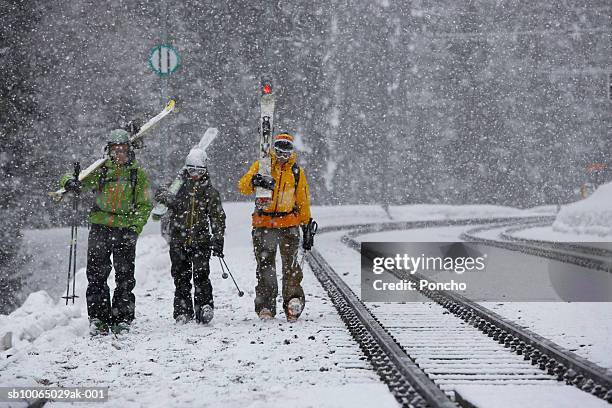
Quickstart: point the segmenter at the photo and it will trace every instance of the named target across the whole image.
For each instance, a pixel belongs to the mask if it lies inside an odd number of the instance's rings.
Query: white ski
[[[134,143],[139,141],[143,138],[144,134],[152,128],[163,118],[172,112],[175,107],[175,100],[170,100],[165,107],[159,114],[152,118],[141,127],[138,133],[130,138],[130,143]],[[83,180],[93,172],[102,166],[107,159],[106,156],[97,160],[88,167],[79,173],[79,181]],[[47,193],[56,201],[60,201],[66,192],[64,188],[59,189],[59,190]]]
[[[200,141],[192,150],[197,149],[205,152],[207,148],[218,135],[218,128],[208,128]],[[183,174],[183,168],[182,168],[168,189],[167,196],[170,201],[172,201],[182,186],[184,181]],[[162,203],[157,203],[152,211],[152,218],[156,221],[165,215],[168,209],[166,205]]]
[[[260,109],[261,113],[259,127],[260,138],[259,149],[259,168],[258,173],[264,176],[271,176],[271,157],[270,152],[272,141],[272,137],[274,129],[274,120],[275,98],[272,90],[272,86],[271,82],[263,80],[262,84],[260,104]],[[272,191],[261,187],[256,187],[256,200],[255,204],[257,209],[263,209],[270,204],[272,197]]]

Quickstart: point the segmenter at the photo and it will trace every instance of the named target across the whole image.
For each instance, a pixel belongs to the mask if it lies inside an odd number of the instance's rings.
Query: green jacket
[[[130,227],[140,235],[152,209],[152,205],[149,195],[149,181],[146,174],[134,160],[130,165],[118,167],[109,158],[102,167],[91,174],[82,181],[82,192],[96,190],[96,196],[95,203],[89,218],[91,223],[113,227]],[[59,181],[62,188],[68,180],[74,176],[69,172]],[[136,176],[136,184],[132,185],[132,175]],[[133,190],[136,194],[133,200]]]

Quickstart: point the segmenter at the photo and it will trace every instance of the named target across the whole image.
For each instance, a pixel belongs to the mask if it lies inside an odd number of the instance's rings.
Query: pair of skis
[[[210,126],[206,131],[197,145],[196,145],[191,149],[190,153],[196,152],[204,155],[206,150],[218,135],[218,129]],[[167,197],[170,202],[174,199],[176,195],[180,190],[184,183],[183,172],[184,168],[181,169],[169,187],[167,193],[168,193]],[[158,220],[166,214],[168,209],[166,205],[162,203],[157,203],[152,211],[152,216],[154,220]]]
[[[130,143],[133,144],[137,143],[142,140],[145,134],[154,127],[154,126],[175,109],[175,100],[170,100],[161,112],[144,124],[140,129],[137,134],[130,137]],[[106,157],[102,157],[80,172],[78,177],[79,181],[83,181],[84,179],[103,165],[107,159]],[[66,193],[66,189],[62,188],[47,194],[56,201],[60,201]]]
[[[264,176],[271,177],[271,153],[272,137],[274,130],[274,120],[275,98],[272,87],[271,81],[264,79],[261,84],[260,110],[259,133],[259,168],[258,173]],[[261,187],[256,187],[255,191],[256,197],[255,204],[257,209],[262,210],[268,206],[272,199],[272,191]]]

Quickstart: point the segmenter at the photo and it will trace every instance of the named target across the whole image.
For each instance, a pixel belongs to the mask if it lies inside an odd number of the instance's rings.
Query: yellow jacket
[[[311,218],[308,185],[303,168],[299,168],[300,174],[296,192],[295,179],[291,168],[296,163],[296,154],[292,154],[289,160],[282,165],[276,161],[276,156],[272,152],[271,175],[275,180],[275,185],[270,205],[261,211],[257,210],[253,213],[253,227],[260,228],[283,228],[307,224]],[[259,161],[256,161],[239,181],[239,192],[244,195],[252,195],[255,191],[250,179],[259,171]]]

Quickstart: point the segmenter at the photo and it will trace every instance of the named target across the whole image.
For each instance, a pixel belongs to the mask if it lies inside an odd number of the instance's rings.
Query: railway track
[[[400,404],[411,407],[448,407],[465,402],[454,390],[459,386],[468,384],[495,385],[542,385],[562,387],[573,386],[612,403],[612,376],[604,369],[540,336],[509,321],[480,305],[452,292],[423,290],[424,302],[365,305],[317,251],[313,251],[307,258],[315,275],[328,293],[344,322],[378,373]],[[540,216],[526,219],[465,220],[392,223],[321,228],[320,232],[351,230],[341,239],[345,244],[359,251],[361,246],[354,238],[361,234],[388,230],[491,223],[517,225],[522,222],[533,223],[547,221]],[[390,270],[400,279],[419,281],[426,278],[417,274],[412,275]],[[369,253],[369,257],[385,255]]]
[[[553,218],[545,218],[529,220],[522,224],[510,221],[505,221],[477,227],[469,230],[461,234],[461,239],[467,241],[524,253],[571,264],[591,269],[612,273],[612,251],[608,249],[565,242],[557,242],[515,237],[512,233],[531,227],[538,226],[551,225]],[[498,239],[484,237],[480,234],[494,229],[505,229],[499,234]]]
[[[607,258],[612,257],[612,250],[604,247],[597,247],[584,245],[568,242],[560,242],[531,239],[516,236],[514,234],[529,228],[545,226],[550,226],[551,222],[546,222],[542,223],[536,223],[511,227],[500,233],[499,237],[505,241],[516,242],[527,245],[541,246],[553,249],[559,249],[574,252],[585,255]]]

